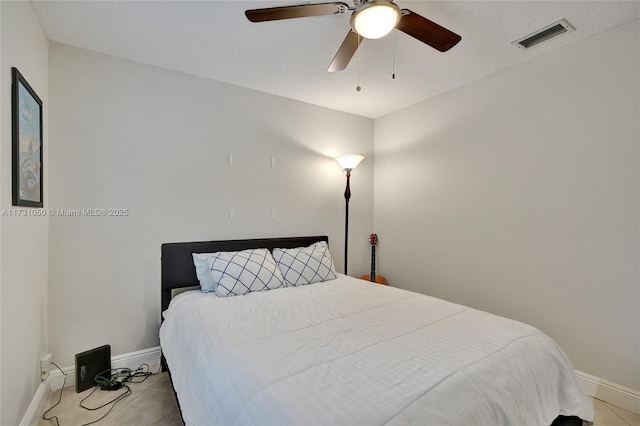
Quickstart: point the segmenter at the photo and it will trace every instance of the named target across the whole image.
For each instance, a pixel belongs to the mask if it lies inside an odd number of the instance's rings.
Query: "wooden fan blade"
[[[341,2],[326,3],[301,5],[268,8],[247,10],[245,12],[246,17],[252,22],[260,22],[287,19],[306,17],[329,15],[344,13],[348,10],[348,4]]]
[[[405,33],[442,52],[449,50],[461,40],[461,36],[407,9],[402,9],[402,17],[396,28]]]
[[[347,35],[337,52],[333,60],[328,69],[329,72],[333,72],[340,71],[345,69],[361,43],[362,39],[357,33],[351,30]]]

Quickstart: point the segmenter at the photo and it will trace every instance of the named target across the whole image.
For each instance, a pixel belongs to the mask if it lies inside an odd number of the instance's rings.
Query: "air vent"
[[[573,31],[576,29],[564,19],[562,19],[520,39],[511,43],[521,49],[527,49],[556,37],[562,34]]]

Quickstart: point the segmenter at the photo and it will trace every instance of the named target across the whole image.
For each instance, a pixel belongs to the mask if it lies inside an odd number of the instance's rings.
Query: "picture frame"
[[[17,68],[12,67],[12,198],[13,206],[19,206],[39,208],[43,208],[43,116],[42,101]]]

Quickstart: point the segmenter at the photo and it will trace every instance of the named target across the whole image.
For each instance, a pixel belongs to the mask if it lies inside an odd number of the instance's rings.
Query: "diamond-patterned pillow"
[[[310,245],[312,246],[290,249],[281,249],[277,248],[273,250],[273,256],[283,276],[287,286],[297,286],[310,284],[335,279],[337,278],[334,264],[329,252],[327,243],[323,241]]]
[[[223,297],[246,294],[252,292],[285,287],[282,275],[271,254],[267,249],[252,249],[236,252],[219,252],[207,260],[211,276],[216,283],[215,290],[216,295]]]

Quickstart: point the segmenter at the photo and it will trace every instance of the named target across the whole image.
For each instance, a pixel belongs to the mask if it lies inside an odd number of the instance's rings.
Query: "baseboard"
[[[155,366],[160,364],[161,346],[151,348],[111,357],[111,365],[113,369],[126,368],[135,369],[143,364],[147,364],[151,366]],[[57,370],[51,372],[50,379],[50,386],[51,390],[55,390],[60,389],[63,385],[63,374]],[[61,368],[66,375],[66,381],[63,386],[75,386],[75,365]]]
[[[637,414],[640,414],[640,392],[608,381],[592,375],[576,370],[577,375],[586,393],[590,396],[606,402]]]
[[[37,425],[45,409],[50,397],[51,392],[50,387],[50,377],[41,382],[28,408],[19,425],[22,426],[32,426]]]

